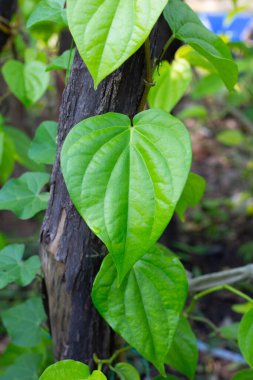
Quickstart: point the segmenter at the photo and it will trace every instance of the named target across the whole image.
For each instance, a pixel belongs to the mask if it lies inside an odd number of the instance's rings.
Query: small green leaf
[[[229,90],[232,90],[237,82],[238,76],[238,71],[237,66],[233,60],[229,49],[221,39],[210,31],[203,25],[193,10],[181,0],[170,0],[164,12],[164,16],[172,30],[174,36],[178,39],[189,45],[211,62],[216,69]]]
[[[214,95],[217,96],[217,92],[218,93],[222,91],[224,87],[224,85],[220,77],[216,74],[208,74],[208,75],[201,77],[195,84],[191,92],[191,95],[194,100],[200,99],[206,96]]]
[[[253,367],[253,309],[252,309],[246,313],[243,317],[240,323],[239,331],[238,336],[239,347],[243,355],[250,366]]]
[[[56,363],[52,365],[45,370],[41,376],[39,380],[76,380],[87,379],[90,374],[90,371],[88,366],[87,365],[77,361],[71,360],[65,360]]]
[[[29,219],[42,210],[46,209],[49,198],[49,193],[39,193],[43,187],[49,180],[49,175],[45,173],[39,173],[35,172],[33,173],[26,173],[17,179],[12,179],[7,182],[0,191],[0,210],[9,210],[15,213],[18,218],[23,219]]]
[[[100,371],[96,370],[94,370],[90,376],[89,376],[87,380],[107,380],[106,376]]]
[[[176,206],[176,212],[179,216],[182,222],[183,221],[185,220],[185,213],[187,209],[187,208],[192,207],[190,208],[196,207],[202,198],[203,197],[206,185],[204,178],[194,173],[189,173],[189,175],[186,184],[179,200]]]
[[[30,257],[28,260],[24,261],[22,259],[24,252],[25,246],[23,245],[13,244],[6,247],[0,251],[0,288],[4,287],[10,283],[15,282],[22,286],[26,286],[31,283],[34,278],[38,272],[40,267],[40,259],[36,256]]]
[[[71,33],[75,41],[80,54],[87,66],[93,78],[96,87],[104,78],[119,67],[133,54],[137,51],[147,38],[167,3],[167,0],[157,0],[154,2],[143,0],[125,1],[117,0],[110,0],[106,2],[103,0],[67,0],[67,10],[68,22]]]
[[[188,132],[182,123],[172,116],[160,110],[153,109],[140,113],[134,117],[132,126],[129,118],[123,114],[109,113],[84,120],[72,129],[67,138],[62,149],[61,160],[62,169],[65,181],[72,200],[79,212],[91,229],[106,245],[113,258],[121,281],[133,265],[159,238],[172,216],[188,176],[191,163],[191,146]]]
[[[202,120],[204,120],[207,118],[208,114],[207,110],[204,106],[200,105],[191,105],[193,106],[189,106],[181,111],[176,115],[180,120],[184,120],[188,118],[194,118]]]
[[[251,369],[246,369],[244,370],[243,370],[237,373],[233,376],[231,380],[252,380],[253,378],[253,370]]]
[[[253,308],[253,304],[250,302],[244,302],[246,303],[235,304],[232,306],[232,310],[237,313],[244,314],[245,314],[250,310]]]
[[[119,363],[115,366],[114,370],[118,376],[120,380],[140,380],[140,376],[137,370],[133,366],[128,363]]]
[[[53,121],[45,121],[40,124],[41,125],[37,128],[34,140],[32,142],[28,153],[30,158],[36,162],[46,164],[53,164],[55,160],[56,150],[57,147],[56,142],[57,130],[58,124]]]
[[[184,305],[187,292],[187,283],[185,271],[179,260],[167,249],[159,246],[155,246],[141,259],[137,262],[119,287],[117,282],[116,269],[114,265],[110,253],[105,259],[93,285],[92,298],[95,305],[101,315],[111,327],[142,355],[156,366],[163,375],[164,373],[164,364],[178,324],[180,314]]]
[[[0,182],[1,184],[5,183],[11,174],[14,168],[15,158],[15,149],[14,145],[12,141],[9,137],[4,131],[0,129]]]
[[[30,139],[25,133],[18,129],[13,127],[4,127],[4,131],[11,139],[15,147],[15,159],[19,164],[28,169],[31,170],[43,171],[44,167],[43,165],[39,164],[36,163],[29,158],[28,153],[29,148],[31,143]]]
[[[220,330],[220,334],[226,339],[231,340],[237,340],[237,338],[239,330],[239,323],[232,323],[228,325],[221,326],[219,330]]]
[[[3,375],[0,375],[0,380],[38,380],[38,374],[37,376],[38,371],[41,361],[41,356],[37,354],[33,353],[25,353],[20,356],[17,359],[12,365],[7,368]]]
[[[43,0],[39,2],[39,3],[35,8],[28,20],[27,23],[27,28],[31,28],[38,25],[49,22],[53,22],[63,26],[67,26],[66,9],[64,9],[65,1],[66,0]]]
[[[163,61],[155,71],[154,78],[155,86],[150,89],[148,100],[149,104],[151,108],[158,108],[163,110],[169,113],[179,101],[185,93],[191,81],[192,77],[192,72],[190,67],[187,61],[183,59],[177,59],[170,65],[167,61]]]
[[[32,61],[24,64],[18,61],[14,60],[8,60],[4,65],[2,69],[3,76],[11,91],[27,108],[37,102],[42,96],[46,90],[48,86],[49,82],[49,74],[45,71],[46,67],[42,62],[38,61]]]
[[[168,353],[167,358],[167,363],[174,369],[185,375],[188,379],[193,380],[195,377],[196,367],[197,369],[198,355],[197,340],[192,330],[190,325],[185,317],[181,316],[173,341]]]
[[[219,132],[217,136],[217,140],[221,143],[228,146],[237,146],[242,144],[245,140],[245,136],[241,131],[237,130],[226,130]]]
[[[75,49],[70,49],[72,50],[67,50],[62,54],[56,58],[52,60],[50,64],[47,67],[46,71],[61,70],[67,70],[68,68],[70,69],[74,61]]]
[[[4,326],[6,327],[7,331],[13,342],[15,345],[23,347],[33,347],[40,343],[41,337],[41,329],[40,325],[46,318],[42,302],[40,298],[33,298],[23,303],[13,307],[1,313],[2,318]]]

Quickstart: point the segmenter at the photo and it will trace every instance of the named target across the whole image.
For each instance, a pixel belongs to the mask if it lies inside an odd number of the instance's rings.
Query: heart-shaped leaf
[[[240,323],[239,331],[238,336],[238,340],[240,349],[243,355],[250,366],[253,367],[253,309],[251,309],[244,315]]]
[[[56,363],[50,366],[44,371],[39,380],[77,380],[86,379],[89,377],[90,373],[89,367],[87,365],[77,361],[71,360],[65,360]]]
[[[154,76],[154,81],[156,85],[150,89],[148,100],[149,104],[151,108],[158,108],[163,110],[169,113],[173,108],[179,101],[185,93],[191,81],[192,77],[192,73],[191,68],[187,61],[183,59],[177,59],[170,65],[167,61],[163,61],[155,71]]]
[[[211,62],[216,69],[229,90],[232,90],[238,79],[238,71],[237,66],[233,60],[229,49],[221,39],[210,31],[203,25],[194,11],[186,4],[181,0],[169,0],[168,4],[165,9],[164,15],[175,37],[189,45]]]
[[[171,218],[188,176],[191,163],[191,146],[188,132],[182,123],[171,115],[159,110],[149,110],[136,115],[133,120],[133,127],[128,116],[112,113],[86,119],[77,125],[69,134],[64,144],[61,159],[63,173],[70,196],[77,209],[92,230],[106,245],[113,258],[121,281],[136,261],[157,241]]]
[[[144,43],[167,3],[167,0],[158,0],[154,1],[138,0],[131,1],[111,0],[107,1],[101,0],[67,0],[67,14],[69,27],[80,54],[87,66],[94,80],[96,86],[108,75],[118,68],[124,62]]]
[[[134,265],[132,269],[119,287],[117,282],[116,269],[114,265],[110,254],[106,257],[98,274],[95,280],[92,293],[92,298],[95,305],[101,315],[113,329],[125,339],[128,343],[139,351],[146,359],[150,361],[164,374],[164,365],[168,351],[172,342],[177,326],[180,314],[184,305],[187,291],[187,283],[185,271],[179,260],[163,247],[157,246],[154,247]]]
[[[11,91],[26,107],[30,107],[30,106],[38,101],[47,89],[49,82],[49,75],[46,71],[46,65],[39,61],[32,61],[24,64],[18,61],[14,60],[8,60],[4,65],[2,69],[3,76]]]

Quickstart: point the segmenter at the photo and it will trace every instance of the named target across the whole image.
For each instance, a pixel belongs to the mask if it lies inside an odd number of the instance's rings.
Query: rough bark
[[[102,261],[105,249],[101,243],[93,234],[78,214],[70,199],[65,186],[60,167],[60,151],[65,138],[70,129],[81,120],[91,116],[113,111],[127,114],[131,117],[137,112],[144,88],[145,63],[143,47],[119,69],[102,82],[97,91],[93,90],[93,82],[89,73],[78,54],[76,54],[68,84],[63,95],[59,125],[57,158],[53,170],[51,186],[51,198],[42,229],[41,238],[41,256],[43,269],[45,276],[45,286],[47,294],[48,311],[56,359],[72,358],[91,364],[94,351],[101,357],[109,357],[113,344],[113,335],[110,329],[100,317],[92,305],[91,296],[92,284]],[[158,31],[152,33],[151,44],[153,53],[157,46],[161,47],[165,41],[157,40]]]
[[[4,0],[0,0],[0,47],[0,51],[2,50],[11,34],[11,29],[9,25],[9,21],[11,20],[12,16],[16,10],[17,6],[17,0],[7,0],[9,1]]]

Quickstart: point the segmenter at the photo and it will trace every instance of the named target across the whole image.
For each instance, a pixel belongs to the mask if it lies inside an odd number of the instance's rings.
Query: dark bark
[[[65,186],[60,167],[60,151],[65,138],[70,129],[81,120],[91,116],[113,111],[127,114],[131,117],[136,113],[143,93],[145,68],[144,51],[143,47],[119,69],[103,81],[96,92],[93,88],[93,82],[90,75],[78,54],[76,55],[68,84],[64,92],[61,109],[59,126],[57,158],[53,169],[51,189],[51,198],[42,229],[41,238],[41,256],[48,300],[49,316],[54,345],[54,352],[57,359],[71,358],[91,364],[93,352],[97,353],[101,357],[106,357],[110,355],[113,344],[113,335],[110,329],[100,317],[93,306],[91,300],[91,294],[92,284],[102,261],[105,249],[101,243],[92,233],[78,214],[70,199]],[[151,44],[153,53],[157,40],[157,31],[152,33]],[[162,44],[161,39],[158,46]]]
[[[0,0],[0,18],[1,16],[0,23],[0,51],[1,51],[10,37],[11,35],[11,29],[9,25],[9,22],[11,19],[16,10],[17,6],[17,0],[7,0],[9,1],[4,0]]]

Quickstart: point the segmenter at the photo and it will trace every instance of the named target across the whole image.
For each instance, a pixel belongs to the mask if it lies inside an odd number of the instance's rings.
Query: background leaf
[[[49,198],[49,193],[39,193],[43,187],[49,180],[49,175],[46,173],[33,172],[35,173],[26,173],[17,179],[12,179],[7,182],[0,191],[0,210],[9,210],[15,213],[18,218],[23,219],[28,219],[32,217],[40,211],[46,209]]]
[[[157,241],[171,218],[188,176],[191,163],[191,146],[188,132],[182,123],[172,116],[162,111],[153,109],[134,116],[132,128],[129,118],[124,115],[113,113],[97,116],[84,120],[72,129],[64,143],[61,156],[61,164],[65,181],[72,200],[81,215],[95,234],[104,242],[112,255],[121,281],[134,263]]]
[[[29,157],[36,162],[46,164],[53,164],[55,160],[57,144],[56,145],[57,130],[58,124],[53,121],[43,121],[37,129],[33,140],[29,149]]]
[[[0,183],[4,184],[11,174],[14,168],[15,158],[15,149],[14,145],[12,141],[9,137],[4,131],[0,129]]]
[[[164,365],[167,353],[172,342],[174,334],[176,330],[181,311],[184,305],[187,291],[187,283],[185,271],[179,260],[174,256],[164,247],[157,246],[152,249],[141,259],[137,262],[119,287],[117,283],[116,270],[110,254],[106,257],[97,276],[93,287],[92,296],[93,301],[99,312],[109,325],[143,356],[150,361],[164,374]]]
[[[65,379],[73,380],[77,380],[86,379],[90,375],[90,371],[88,366],[87,365],[77,361],[71,360],[63,360],[65,361],[60,361],[54,364],[47,368],[41,376],[39,380],[67,380]]]
[[[0,376],[0,380],[38,380],[38,369],[41,359],[40,355],[33,353],[25,353],[20,356],[17,359],[5,372],[4,374]]]
[[[110,0],[106,2],[103,0],[68,0],[67,5],[68,24],[80,54],[87,66],[94,80],[96,86],[108,75],[119,67],[133,54],[134,54],[147,38],[167,3],[167,0],[156,0],[155,3],[144,0],[125,1],[117,0]]]
[[[118,376],[120,380],[140,380],[140,376],[137,370],[133,366],[128,363],[117,363],[114,369]]]
[[[225,130],[220,132],[219,132],[217,136],[217,140],[221,143],[228,146],[236,146],[240,145],[245,141],[245,137],[246,137],[241,131],[237,130]]]
[[[253,309],[252,309],[246,313],[243,317],[240,323],[239,331],[238,336],[239,347],[243,355],[250,366],[253,367]]]
[[[59,70],[66,70],[71,68],[74,60],[75,53],[75,49],[70,49],[72,50],[67,50],[59,56],[52,60],[50,64],[47,67],[46,71]]]
[[[252,380],[253,378],[253,370],[251,369],[246,369],[244,370],[243,370],[237,373],[233,376],[231,380]]]
[[[30,28],[44,23],[51,22],[66,26],[67,24],[66,9],[64,9],[65,1],[66,0],[42,0],[35,8],[28,20],[27,23],[27,28]]]

